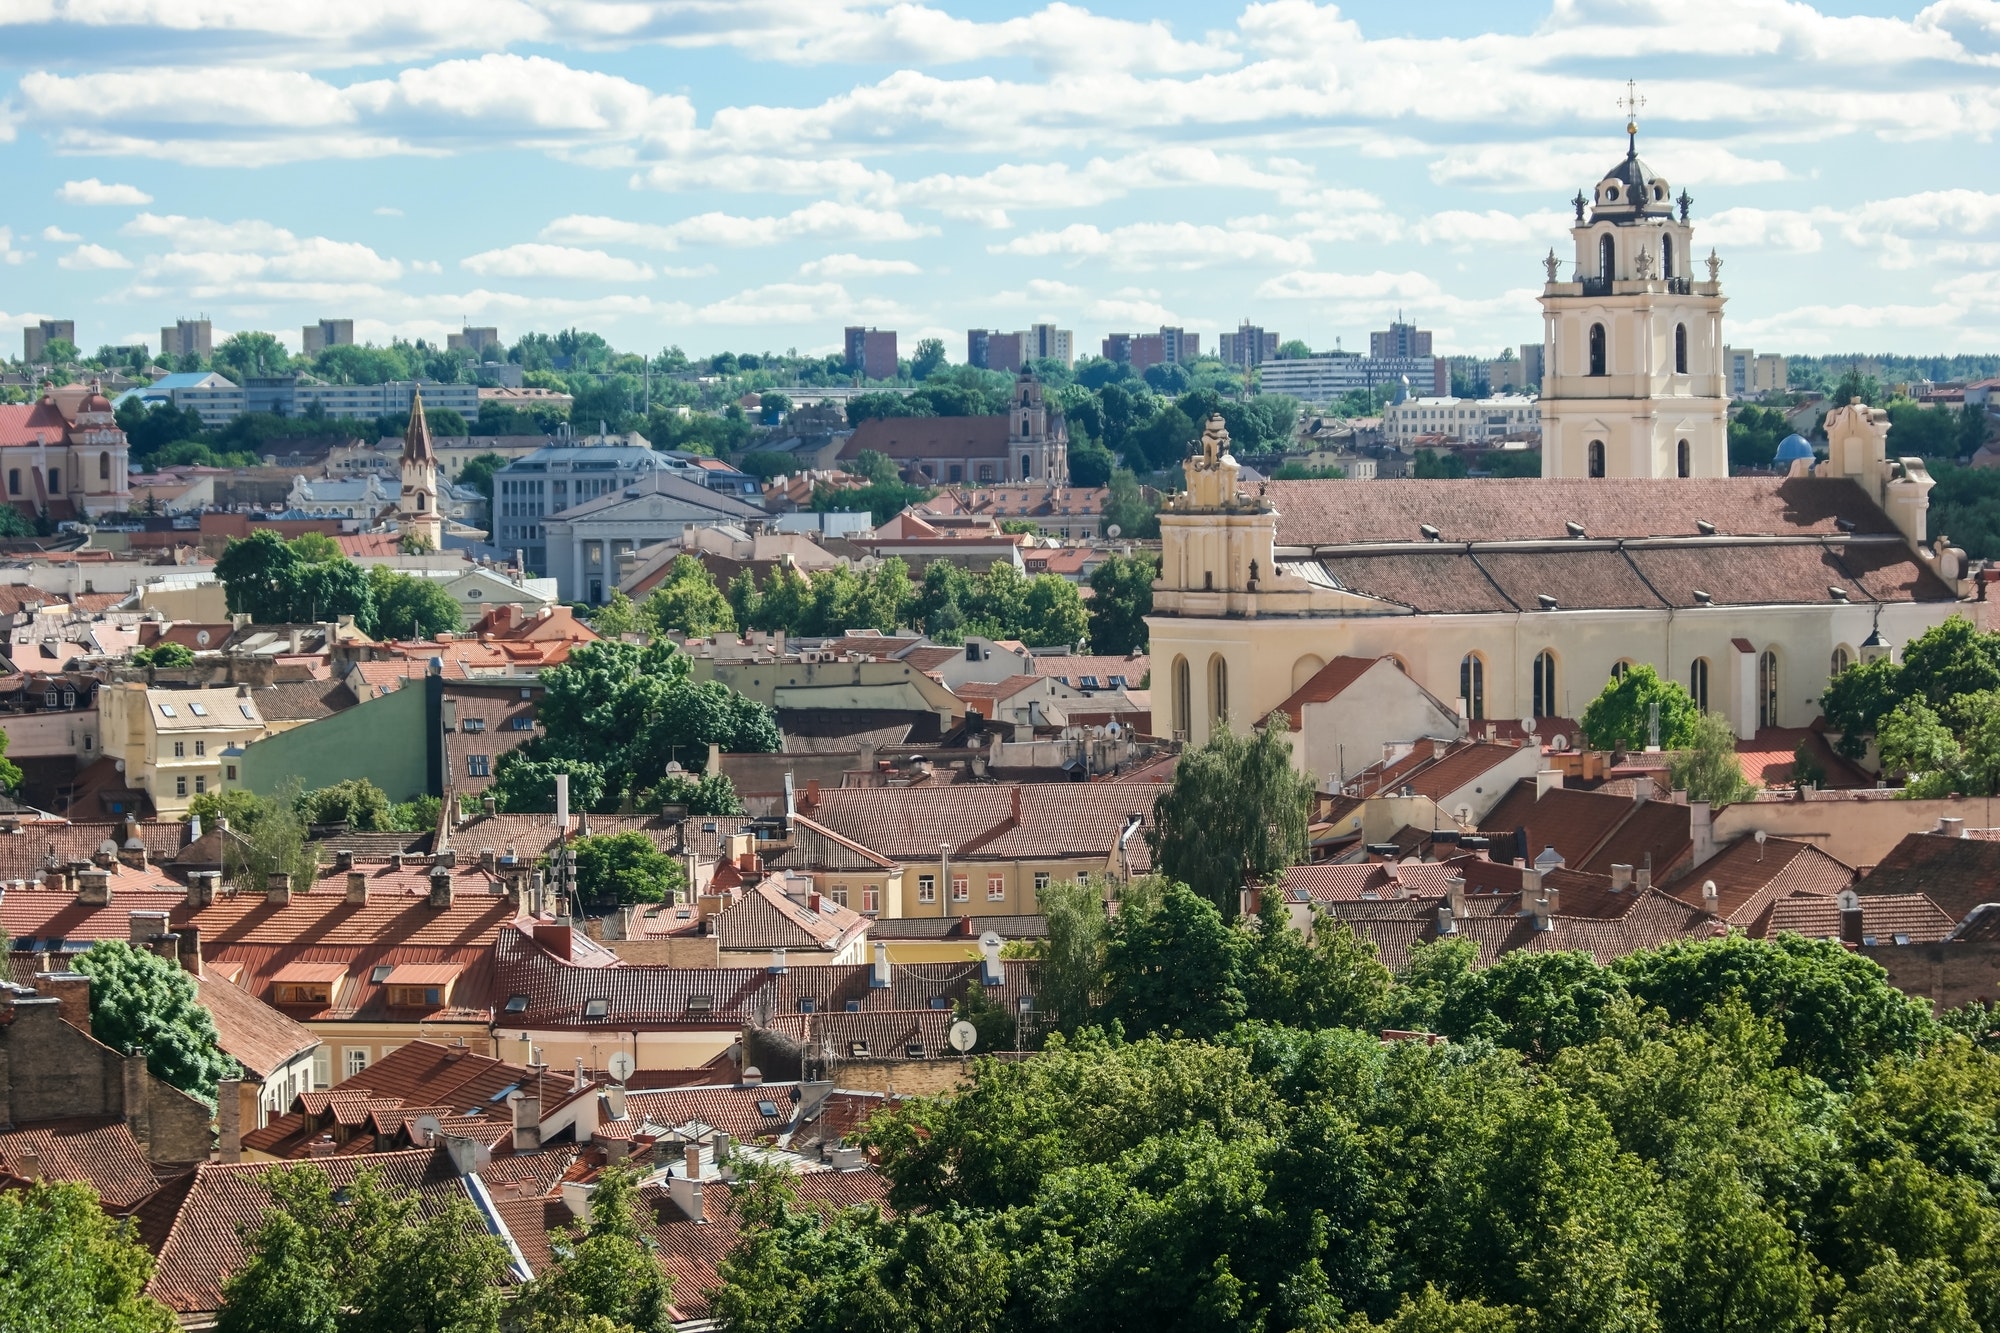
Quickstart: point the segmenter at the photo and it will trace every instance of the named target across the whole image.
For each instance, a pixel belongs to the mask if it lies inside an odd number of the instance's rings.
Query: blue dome
[[[1798,434],[1794,433],[1786,437],[1778,446],[1775,456],[1775,462],[1782,464],[1798,459],[1812,460],[1815,456],[1811,443]]]
[[[1395,384],[1392,400],[1393,404],[1403,404],[1410,396],[1411,386],[1407,375],[1399,377]]]

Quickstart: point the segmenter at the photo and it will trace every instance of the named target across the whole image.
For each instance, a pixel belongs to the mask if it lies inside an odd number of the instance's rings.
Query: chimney
[[[561,1200],[578,1223],[588,1224],[591,1218],[590,1195],[594,1187],[577,1181],[562,1181],[560,1188]]]
[[[167,933],[168,913],[155,911],[133,911],[128,914],[128,942],[135,947],[147,946]]]
[[[1649,891],[1651,887],[1651,868],[1649,863],[1635,868],[1635,890],[1642,893]]]
[[[571,925],[540,922],[535,925],[535,938],[542,947],[556,957],[566,961],[573,961]]]
[[[482,871],[488,874],[496,873],[498,860],[496,851],[491,848],[485,848],[480,850],[479,859],[479,865]]]
[[[815,890],[807,895],[807,909],[816,915],[822,911],[822,904],[821,895]]]
[[[1712,822],[1712,808],[1710,802],[1689,800],[1688,804],[1692,845],[1692,864],[1699,865],[1704,863],[1716,853]]]
[[[76,899],[79,904],[90,906],[106,906],[112,901],[112,892],[109,872],[101,868],[91,867],[78,872],[76,876]]]
[[[432,908],[443,909],[451,907],[453,899],[452,875],[448,867],[434,867],[429,874],[429,904]]]
[[[772,952],[772,958],[768,970],[770,974],[784,974],[788,971],[787,964],[786,950],[781,947],[773,947]]]
[[[497,814],[497,800],[490,792],[482,795],[481,800],[482,813],[487,816],[493,816]]]
[[[266,897],[268,904],[280,906],[288,905],[292,895],[292,877],[289,872],[276,871],[268,873]]]
[[[1004,980],[1001,956],[1002,941],[996,932],[988,932],[979,939],[982,956],[981,975],[981,984],[990,988],[1001,986]]]
[[[1457,932],[1456,918],[1452,907],[1448,903],[1439,905],[1437,911],[1437,934],[1441,937],[1454,936]]]
[[[1633,880],[1633,866],[1629,864],[1620,864],[1614,863],[1611,867],[1611,891],[1615,893],[1622,892],[1631,887]]]
[[[212,905],[217,895],[221,873],[214,871],[195,871],[188,875],[187,904],[190,909],[200,909]]]
[[[1963,838],[1965,822],[1963,818],[1955,817],[1941,817],[1935,833],[1940,836],[1955,838]]]
[[[683,1175],[670,1175],[668,1181],[670,1197],[677,1208],[692,1221],[699,1223],[705,1222],[699,1160],[700,1148],[691,1143],[686,1149],[687,1157]]]
[[[1858,905],[1851,908],[1843,908],[1841,912],[1841,941],[1851,946],[1860,946],[1865,938],[1864,913]]]
[[[217,1155],[220,1162],[233,1163],[241,1161],[241,1081],[233,1078],[219,1080],[216,1092]]]
[[[891,967],[886,943],[878,941],[873,945],[873,961],[870,984],[871,989],[888,989],[891,985]]]
[[[178,961],[183,970],[193,976],[200,977],[204,975],[200,928],[193,924],[183,924],[178,931]]]
[[[513,1148],[517,1154],[538,1151],[541,1146],[539,1121],[540,1117],[540,1099],[538,1094],[517,1093],[511,1098],[513,1122]]]
[[[350,870],[346,873],[345,886],[345,902],[352,905],[365,905],[368,900],[368,877],[365,872]]]
[[[1633,797],[1635,806],[1644,805],[1649,798],[1652,782],[1649,776],[1642,775],[1634,781]]]
[[[697,1143],[687,1143],[684,1150],[684,1167],[686,1174],[690,1179],[699,1180],[702,1175],[701,1150]]]
[[[29,1181],[39,1181],[42,1175],[39,1151],[31,1146],[24,1149],[15,1163],[14,1174]]]
[[[1462,874],[1454,873],[1447,877],[1445,884],[1446,894],[1446,903],[1455,917],[1464,912],[1464,902],[1465,880]]]
[[[763,1078],[760,1068],[754,1065],[749,1065],[742,1070],[739,1081],[742,1087],[756,1087],[761,1086]]]
[[[351,871],[354,865],[355,853],[350,849],[340,849],[335,852],[334,862],[336,871]]]
[[[403,868],[404,864],[404,853],[400,852],[393,852],[389,854],[389,865],[392,870],[399,870]]]
[[[1014,827],[1020,827],[1023,821],[1022,810],[1022,790],[1020,784],[1015,784],[1011,791],[1011,817]]]
[[[120,850],[117,859],[123,864],[131,868],[143,871],[149,867],[147,850],[143,844],[135,847],[125,847]]]
[[[489,1146],[468,1136],[446,1134],[444,1138],[446,1147],[456,1172],[461,1177],[471,1176],[490,1161],[491,1151]]]
[[[1711,914],[1720,916],[1718,887],[1713,879],[1708,879],[1702,885],[1702,907]]]
[[[1549,791],[1563,788],[1565,775],[1561,769],[1541,769],[1536,774],[1536,796],[1538,800]]]

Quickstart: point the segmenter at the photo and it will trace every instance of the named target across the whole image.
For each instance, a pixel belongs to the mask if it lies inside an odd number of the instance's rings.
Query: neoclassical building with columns
[[[1687,687],[1706,709],[1726,714],[1740,737],[1813,722],[1830,673],[1862,657],[1891,652],[1953,613],[1972,592],[1964,552],[1928,534],[1929,477],[1920,459],[1890,456],[1887,414],[1855,402],[1828,415],[1829,459],[1784,476],[1728,477],[1719,363],[1721,298],[1715,284],[1659,278],[1657,264],[1684,265],[1691,229],[1654,206],[1652,174],[1630,153],[1598,191],[1641,189],[1638,205],[1577,226],[1579,255],[1610,238],[1608,295],[1595,284],[1551,282],[1545,296],[1554,353],[1544,395],[1544,478],[1242,483],[1219,417],[1185,464],[1186,488],[1161,510],[1162,559],[1150,623],[1157,726],[1199,744],[1220,724],[1244,728],[1264,718],[1334,657],[1391,657],[1421,685],[1471,719],[1576,718],[1616,672],[1642,662]],[[1686,327],[1690,372],[1658,365],[1661,341],[1675,357]],[[1620,373],[1619,348],[1653,359]],[[1590,374],[1601,342],[1605,375]],[[1335,786],[1352,773],[1315,773]],[[1345,760],[1356,772],[1378,755]]]

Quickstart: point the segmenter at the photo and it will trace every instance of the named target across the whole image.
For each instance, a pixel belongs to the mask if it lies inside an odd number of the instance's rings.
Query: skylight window
[[[775,1101],[767,1099],[760,1099],[756,1104],[757,1110],[762,1117],[773,1119],[778,1118],[779,1110]]]
[[[713,1011],[713,998],[705,994],[691,995],[687,1001],[685,1013],[690,1014],[707,1014]]]
[[[171,703],[162,703],[158,705],[158,710],[163,717],[172,718],[178,717],[175,708]]]
[[[249,704],[239,704],[239,708],[242,716],[246,719],[255,721],[255,713]]]
[[[584,1018],[589,1019],[601,1019],[606,1017],[608,1013],[608,1000],[601,998],[588,999],[584,1009]]]
[[[393,970],[392,965],[383,964],[374,966],[371,972],[371,983],[378,984],[385,982]]]
[[[189,705],[190,713],[196,717],[207,717],[208,713],[204,704],[198,702],[194,702]]]
[[[529,1002],[529,997],[523,993],[510,996],[504,1007],[506,1013],[521,1013],[527,1010]]]

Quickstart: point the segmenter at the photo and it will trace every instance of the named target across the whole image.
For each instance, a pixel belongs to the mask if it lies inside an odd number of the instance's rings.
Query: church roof
[[[1775,461],[1781,464],[1797,459],[1812,459],[1815,455],[1812,445],[1801,435],[1794,433],[1786,436],[1777,447]]]
[[[435,464],[435,455],[433,450],[431,436],[423,406],[420,388],[413,391],[412,407],[404,441],[402,456],[404,462],[411,463]]]

